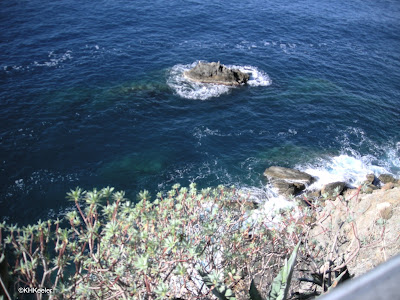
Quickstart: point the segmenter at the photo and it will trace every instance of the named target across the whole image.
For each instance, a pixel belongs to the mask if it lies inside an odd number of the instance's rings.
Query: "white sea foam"
[[[346,182],[348,186],[355,187],[363,183],[366,179],[366,175],[373,173],[377,177],[381,174],[387,173],[399,178],[400,172],[400,141],[393,147],[386,147],[385,150],[386,155],[379,159],[373,155],[361,155],[353,149],[349,148],[344,148],[341,154],[334,156],[330,156],[317,158],[314,162],[302,165],[295,166],[295,168],[308,173],[317,178],[316,182],[307,188],[309,190],[320,189],[326,184],[337,181],[342,181]],[[301,215],[293,202],[278,194],[277,191],[268,184],[262,188],[254,187],[245,187],[240,189],[242,194],[247,196],[250,200],[259,203],[259,209],[253,211],[252,220],[256,221],[261,218],[268,226],[279,226],[281,222],[281,217],[280,210],[291,210],[292,216],[297,217]]]
[[[315,159],[314,162],[295,166],[295,168],[308,173],[317,178],[316,182],[307,188],[310,190],[317,189],[321,189],[325,184],[337,181],[342,181],[346,182],[348,186],[355,187],[362,183],[366,180],[366,175],[373,173],[377,177],[381,174],[387,173],[399,178],[400,174],[400,142],[380,147],[374,144],[371,150],[380,150],[376,153],[385,153],[378,158],[372,154],[362,155],[352,148],[348,146],[344,147],[339,155],[328,156]],[[280,210],[290,210],[293,217],[299,217],[301,214],[297,209],[294,203],[279,195],[275,189],[269,184],[262,188],[252,187],[240,189],[245,195],[249,195],[249,199],[260,204],[259,209],[253,211],[252,220],[256,221],[262,219],[269,226],[278,227],[281,223],[281,217]],[[357,131],[362,137],[363,142],[372,142],[364,135]]]
[[[266,226],[278,228],[282,223],[282,215],[280,212],[283,210],[288,210],[292,211],[293,218],[301,215],[297,208],[294,202],[288,200],[284,197],[278,194],[276,190],[269,185],[262,188],[252,187],[243,187],[239,189],[239,194],[250,201],[258,203],[259,205],[258,209],[252,211],[248,222],[254,223],[260,221],[264,222]]]
[[[367,174],[373,173],[377,176],[384,173],[392,174],[396,177],[400,177],[400,142],[389,141],[383,145],[378,144],[368,137],[363,129],[356,127],[347,127],[343,133],[335,139],[342,144],[342,151],[337,155],[317,158],[312,162],[308,164],[295,166],[297,168],[314,176],[319,180],[308,188],[321,188],[324,184],[336,181],[344,181],[349,185],[355,187],[365,181]],[[368,154],[361,154],[357,149],[368,149]]]
[[[317,178],[317,181],[308,188],[311,189],[320,189],[325,184],[337,181],[341,181],[345,182],[350,186],[355,187],[362,183],[366,179],[366,175],[373,173],[377,176],[384,173],[391,173],[387,167],[374,164],[376,158],[371,155],[362,156],[360,155],[354,156],[346,154],[341,154],[341,155],[319,159],[314,163],[295,167]]]
[[[187,99],[192,99],[205,100],[209,98],[216,97],[229,92],[230,88],[231,87],[219,85],[198,83],[187,80],[184,76],[184,72],[194,67],[196,63],[185,65],[179,64],[174,66],[170,71],[169,77],[167,80],[167,84],[180,96]]]
[[[229,91],[236,87],[230,86],[192,82],[184,77],[184,72],[189,70],[195,66],[197,62],[185,65],[181,64],[177,64],[171,68],[167,81],[168,86],[173,89],[175,93],[184,98],[189,99],[205,100],[214,97],[218,97],[223,94],[229,93]],[[264,72],[253,66],[241,66],[227,65],[228,68],[236,68],[243,72],[250,74],[248,85],[253,86],[267,86],[271,84],[271,81],[268,75]]]
[[[386,154],[388,162],[390,162],[391,166],[392,167],[400,169],[400,142],[397,142],[395,148],[392,148],[386,149]]]
[[[3,65],[0,68],[1,68],[6,72],[10,72],[11,70],[18,71],[24,71],[37,67],[59,67],[60,64],[64,62],[73,58],[71,50],[67,50],[65,53],[57,54],[52,51],[49,52],[46,58],[41,61],[34,61],[31,63],[27,65],[15,65],[11,66]]]
[[[24,187],[24,180],[22,179],[17,179],[19,180],[15,180],[15,186],[20,189],[22,190]]]
[[[48,170],[44,169],[45,170],[39,170],[34,172],[28,177],[15,180],[14,184],[7,187],[7,197],[12,197],[16,194],[21,194],[19,193],[27,194],[36,188],[41,187],[44,185],[51,183],[59,183],[63,182],[70,183],[75,182],[79,180],[78,174],[73,173],[69,174],[64,174],[56,172],[52,172]]]
[[[58,65],[59,63],[72,59],[72,51],[69,50],[64,53],[59,55],[54,53],[54,51],[49,52],[49,56],[48,54],[49,59],[48,61],[40,62],[35,61],[33,64],[35,66],[39,66],[54,67]]]
[[[258,69],[257,67],[246,65],[247,66],[233,65],[227,65],[228,68],[233,68],[238,69],[242,72],[246,73],[250,75],[250,80],[246,83],[251,86],[268,86],[272,84],[272,82],[268,74],[263,71]]]

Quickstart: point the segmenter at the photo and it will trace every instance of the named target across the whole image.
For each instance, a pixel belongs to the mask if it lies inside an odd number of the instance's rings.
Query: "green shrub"
[[[257,286],[262,287],[258,293],[266,298],[271,280],[277,273],[283,261],[302,237],[301,224],[289,211],[285,211],[285,221],[279,230],[270,226],[268,220],[254,219],[248,208],[247,197],[241,195],[232,188],[219,187],[214,189],[197,190],[194,183],[187,188],[176,185],[166,194],[159,193],[152,201],[148,192],[144,191],[139,194],[137,204],[133,204],[125,198],[124,192],[115,192],[113,188],[89,191],[84,191],[79,188],[70,191],[66,196],[76,204],[77,209],[66,214],[65,220],[41,221],[34,225],[24,227],[2,224],[0,229],[1,237],[0,251],[7,252],[14,281],[14,297],[24,298],[16,292],[19,287],[53,288],[51,299],[148,299],[211,299],[222,292],[228,300],[236,294],[237,299],[247,297],[251,282],[255,289],[253,278],[257,278]],[[38,300],[47,295],[36,294]]]

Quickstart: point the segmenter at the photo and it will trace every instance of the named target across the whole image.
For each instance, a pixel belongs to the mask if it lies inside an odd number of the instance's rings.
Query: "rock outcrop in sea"
[[[264,176],[266,176],[269,181],[274,188],[278,190],[278,193],[285,196],[289,196],[294,195],[305,189],[308,185],[312,184],[315,180],[315,178],[308,174],[294,169],[287,168],[275,166],[271,166],[264,171]]]
[[[206,62],[199,62],[196,66],[188,71],[184,72],[185,77],[189,79],[197,82],[218,84],[225,85],[237,85],[246,84],[249,79],[249,74],[242,72],[237,69],[230,69],[223,65],[218,62],[204,63]]]

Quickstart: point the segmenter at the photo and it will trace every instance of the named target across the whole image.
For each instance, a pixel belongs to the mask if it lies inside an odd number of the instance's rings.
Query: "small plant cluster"
[[[2,223],[0,227],[0,251],[7,254],[11,278],[0,280],[6,290],[5,298],[18,297],[22,299],[24,295],[17,293],[19,287],[49,288],[54,292],[50,295],[36,294],[36,299],[213,299],[262,299],[285,299],[288,294],[296,255],[312,257],[312,250],[299,249],[299,243],[309,232],[307,212],[300,215],[289,209],[283,213],[282,226],[271,226],[270,221],[264,218],[254,219],[248,208],[248,198],[236,192],[234,188],[219,187],[198,190],[193,183],[188,188],[176,185],[167,194],[158,193],[153,200],[147,191],[139,192],[137,204],[133,204],[125,198],[124,192],[117,192],[109,187],[100,190],[84,191],[78,188],[69,192],[66,196],[75,203],[76,209],[66,214],[65,220],[47,221],[24,227]],[[285,261],[292,251],[292,257]]]

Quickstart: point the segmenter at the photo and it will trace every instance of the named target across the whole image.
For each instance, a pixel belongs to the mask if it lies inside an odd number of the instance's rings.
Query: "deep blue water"
[[[0,194],[0,218],[23,223],[58,215],[72,205],[65,200],[65,193],[78,185],[87,189],[109,185],[126,190],[133,201],[138,190],[149,189],[153,195],[159,190],[167,190],[176,182],[187,185],[194,180],[201,187],[223,184],[258,189],[265,184],[262,173],[267,166],[278,165],[316,171],[321,177],[331,175],[355,182],[369,172],[400,174],[400,1],[341,0],[271,1],[178,1],[72,1],[23,1],[9,0],[0,3]],[[198,60],[216,61],[245,68],[261,81],[256,84],[225,90],[182,82],[181,74]]]

